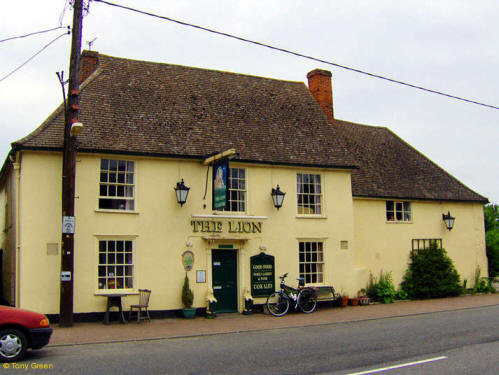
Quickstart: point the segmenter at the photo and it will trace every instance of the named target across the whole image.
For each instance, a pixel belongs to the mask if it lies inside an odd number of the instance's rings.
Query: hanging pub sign
[[[213,197],[212,202],[213,210],[222,210],[226,208],[228,203],[227,194],[228,196],[228,173],[229,169],[228,165],[228,161],[229,160],[225,159],[213,165],[213,179],[212,183],[213,189]]]
[[[275,291],[275,265],[274,256],[268,255],[262,252],[258,255],[252,256],[250,260],[251,293],[252,297],[267,297]]]

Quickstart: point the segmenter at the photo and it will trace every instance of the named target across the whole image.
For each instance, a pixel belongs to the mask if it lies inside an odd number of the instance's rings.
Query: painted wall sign
[[[231,221],[227,222],[217,221],[200,221],[194,220],[190,222],[193,232],[214,233],[221,233],[225,232],[230,233],[262,233],[262,222]]]
[[[228,180],[228,161],[226,160],[219,163],[213,165],[213,196],[212,205],[214,210],[221,210],[227,208]]]
[[[262,252],[259,255],[251,256],[250,261],[251,293],[252,297],[268,297],[275,289],[275,261],[274,256],[268,255]]]

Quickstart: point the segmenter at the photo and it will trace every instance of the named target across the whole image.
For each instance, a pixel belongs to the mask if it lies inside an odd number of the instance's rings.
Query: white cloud
[[[117,3],[231,33],[364,70],[498,106],[499,69],[499,29],[496,18],[499,8],[499,3],[494,0],[471,2],[462,0],[393,2],[388,0],[343,2],[324,0],[310,2],[286,0],[262,1],[212,1],[190,0],[152,1],[113,0]],[[366,77],[340,69],[261,48],[95,2],[91,2],[89,15],[84,19],[83,47],[87,48],[86,41],[97,38],[93,49],[108,55],[216,69],[296,81],[306,81],[306,73],[317,67],[332,70],[335,107],[335,115],[342,119],[373,125],[386,126],[467,185],[495,202],[499,202],[499,111],[460,102]],[[55,71],[68,70],[70,38],[65,37],[55,43],[26,66],[0,84],[0,159],[7,154],[11,142],[23,137],[39,125],[61,101],[62,95]],[[29,0],[22,2],[5,2],[0,15],[0,39],[57,26],[65,0],[45,2]],[[6,74],[58,35],[58,31],[49,34],[1,43],[0,78]],[[68,10],[63,25],[70,24],[72,15]]]

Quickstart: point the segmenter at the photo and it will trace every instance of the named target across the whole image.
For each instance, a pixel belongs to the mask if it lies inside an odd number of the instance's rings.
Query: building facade
[[[477,266],[487,272],[483,219],[483,203],[487,202],[386,129],[334,120],[330,72],[318,70],[308,73],[309,87],[301,83],[111,57],[85,51],[81,63],[80,120],[85,127],[77,139],[74,274],[74,312],[81,315],[104,312],[106,301],[101,295],[115,291],[128,293],[123,306],[136,302],[138,289],[151,288],[150,311],[180,310],[182,285],[187,272],[194,295],[194,307],[206,308],[209,293],[216,295],[218,311],[243,311],[245,298],[252,295],[256,303],[263,303],[266,295],[259,290],[271,287],[278,275],[289,273],[288,282],[302,276],[308,285],[333,285],[338,292],[353,295],[366,286],[369,274],[377,275],[381,270],[392,271],[395,283],[400,283],[411,251],[434,240],[448,252],[462,278],[472,279]],[[9,304],[50,314],[59,314],[62,221],[61,206],[62,154],[64,114],[61,106],[35,131],[12,145],[12,150],[2,169],[0,180],[0,201],[5,209],[1,247],[3,251],[3,297]],[[214,209],[214,184],[228,185],[224,210]],[[217,180],[217,155],[232,149],[223,181]],[[183,181],[190,188],[186,203],[178,204],[174,188]],[[277,188],[286,193],[282,207],[274,207],[271,192]],[[448,211],[456,218],[454,229],[448,231],[441,216]],[[263,254],[274,261],[271,273],[257,261]]]

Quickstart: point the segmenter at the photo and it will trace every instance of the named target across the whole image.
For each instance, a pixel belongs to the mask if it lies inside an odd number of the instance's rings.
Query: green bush
[[[431,244],[429,248],[411,252],[410,257],[410,262],[401,284],[402,290],[406,292],[409,298],[417,298],[421,299],[432,298],[438,298],[450,296],[458,296],[462,291],[459,275],[455,269],[452,261],[448,256],[445,250],[437,248],[436,244]]]
[[[396,299],[398,294],[393,284],[391,272],[384,273],[381,270],[380,274],[379,279],[375,278],[371,273],[369,279],[369,281],[366,290],[366,292],[370,299],[376,302],[381,302],[386,304],[391,303]]]
[[[499,205],[490,204],[485,206],[484,207],[484,216],[486,236],[486,250],[488,262],[489,277],[493,278],[499,276],[499,224],[498,220],[499,216]]]
[[[185,308],[191,308],[193,303],[194,296],[192,290],[190,289],[188,277],[186,273],[182,290],[182,302]]]
[[[481,277],[481,270],[480,266],[477,266],[475,273],[474,281],[474,285],[472,289],[472,293],[495,293],[495,289],[492,285],[492,278]]]

